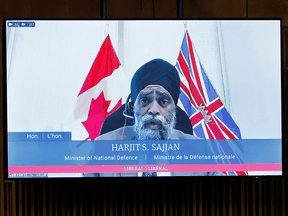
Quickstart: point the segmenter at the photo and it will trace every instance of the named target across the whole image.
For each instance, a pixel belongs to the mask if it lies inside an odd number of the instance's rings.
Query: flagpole
[[[105,25],[104,33],[105,39],[109,34],[109,25],[108,21]]]
[[[225,106],[229,113],[232,114],[231,100],[230,99],[231,97],[230,92],[230,88],[229,77],[227,72],[226,63],[225,53],[224,48],[224,44],[222,32],[222,28],[221,21],[217,21],[217,27],[219,44],[220,52],[221,65],[224,90],[225,99]]]
[[[187,21],[185,20],[183,21],[184,29],[184,33],[186,33],[187,29]]]

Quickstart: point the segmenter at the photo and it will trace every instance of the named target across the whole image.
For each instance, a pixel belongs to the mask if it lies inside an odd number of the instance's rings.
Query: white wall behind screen
[[[86,21],[42,21],[36,23],[36,28],[15,28],[14,40],[11,53],[10,66],[8,78],[8,131],[62,131],[67,119],[72,112],[76,98],[105,37],[104,33],[105,25],[109,22],[109,32],[111,40],[129,82],[135,72],[140,66],[154,58],[162,58],[175,65],[184,34],[184,27],[183,22],[170,21],[162,22],[130,22],[102,21],[98,22]],[[218,25],[216,21],[195,21],[187,23],[187,28],[201,62],[207,74],[223,102],[228,95],[224,87],[229,86],[229,96],[232,114],[242,133],[242,138],[279,138],[281,129],[280,124],[280,91],[280,51],[276,49],[273,54],[268,51],[274,48],[279,32],[272,35],[271,31],[277,31],[275,23],[270,30],[264,23],[256,32],[257,26],[249,23],[243,26],[221,23],[223,35],[219,35]],[[266,126],[266,122],[260,121],[262,116],[272,115],[271,119],[278,119],[269,123],[274,127],[264,126],[260,129],[254,126],[249,127],[246,122],[251,119]],[[258,94],[256,102],[260,102],[261,107],[272,106],[262,95],[273,98],[274,110],[273,114],[267,107],[261,109],[250,104],[251,100],[256,98]],[[223,39],[225,58],[225,65],[222,64],[220,52],[219,37]],[[260,29],[262,36],[269,33],[270,37],[263,42],[259,41],[260,34],[255,34]],[[226,65],[226,71],[228,75],[228,81],[223,82],[222,67]],[[259,82],[267,84],[270,89],[260,87],[262,91],[255,91]],[[234,50],[242,50],[241,56],[235,56]],[[254,71],[262,71],[260,81],[259,74]],[[254,95],[247,92],[255,90]],[[251,28],[256,30],[251,35]],[[257,113],[251,110],[257,108]]]
[[[226,67],[229,80],[229,88],[231,95],[230,99],[231,109],[231,114],[241,130],[242,136],[247,139],[260,138],[281,138],[281,77],[280,26],[280,21],[251,21],[225,21],[221,22],[223,36],[225,56]]]
[[[42,21],[43,22],[36,22],[36,28],[16,28],[14,40],[13,50],[8,78],[8,131],[54,131],[63,130],[67,115],[72,113],[76,98],[105,37],[104,32],[105,22],[94,23],[94,22]],[[110,32],[112,43],[117,45],[117,25],[110,25]]]

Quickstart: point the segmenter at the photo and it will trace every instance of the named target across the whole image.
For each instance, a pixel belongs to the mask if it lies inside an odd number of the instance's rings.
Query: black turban
[[[167,62],[161,59],[155,59],[148,62],[139,68],[134,75],[131,82],[131,99],[133,103],[134,103],[140,91],[149,85],[159,85],[165,88],[169,92],[172,97],[174,101],[175,105],[177,105],[178,100],[180,92],[180,79],[177,71],[174,66]]]

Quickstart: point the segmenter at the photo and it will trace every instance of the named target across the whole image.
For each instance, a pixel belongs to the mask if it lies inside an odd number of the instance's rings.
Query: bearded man
[[[131,100],[133,105],[134,119],[134,125],[130,126],[125,126],[97,137],[97,140],[158,140],[181,139],[194,139],[198,137],[184,133],[181,131],[174,128],[176,123],[176,110],[180,109],[177,105],[180,92],[180,79],[177,70],[169,63],[161,59],[155,59],[145,64],[137,70],[132,79],[131,84]]]
[[[177,105],[180,93],[180,79],[177,71],[173,65],[161,59],[155,59],[145,64],[137,70],[132,79],[131,84],[131,100],[133,105],[134,125],[130,126],[125,125],[113,131],[104,134],[98,137],[96,140],[163,140],[194,139],[199,139],[191,134],[187,134],[179,130],[175,129],[176,120],[176,109],[180,109]],[[181,176],[186,175],[196,175],[200,176],[207,175],[218,175],[217,173],[211,172],[200,172],[184,173],[172,173],[172,175],[177,175]],[[156,176],[156,173],[144,172],[142,176]],[[99,174],[99,176],[118,176],[121,174]],[[135,173],[125,173],[120,176],[135,176]],[[223,175],[220,172],[219,175]]]

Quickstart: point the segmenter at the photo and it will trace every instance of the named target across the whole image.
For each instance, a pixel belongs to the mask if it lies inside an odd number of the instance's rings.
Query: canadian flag
[[[97,55],[87,76],[77,97],[73,115],[73,124],[71,129],[72,131],[72,140],[95,140],[99,135],[103,123],[106,117],[118,109],[125,101],[129,93],[129,84],[122,68],[120,62],[112,45],[109,34],[104,41]]]

